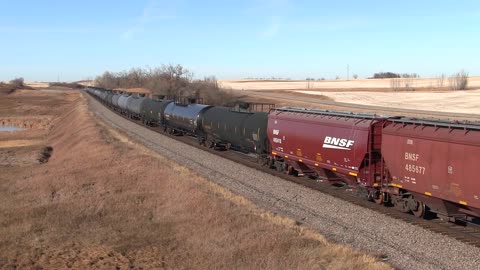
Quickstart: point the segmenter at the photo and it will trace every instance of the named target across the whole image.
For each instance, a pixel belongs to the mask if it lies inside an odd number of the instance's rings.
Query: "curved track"
[[[475,229],[456,226],[440,220],[432,221],[417,219],[411,215],[404,214],[393,209],[377,205],[352,195],[352,192],[347,191],[343,188],[336,188],[324,183],[308,179],[289,176],[263,167],[256,163],[256,159],[250,156],[231,151],[221,152],[199,146],[194,138],[190,137],[183,137],[167,136],[170,138],[195,147],[222,157],[232,161],[281,178],[299,184],[312,190],[319,191],[375,211],[398,220],[402,220],[425,229],[451,237],[472,246],[480,247],[480,232]],[[292,205],[292,200],[286,201],[278,197],[276,204],[287,204],[294,208],[303,208],[303,205]],[[131,121],[142,127],[160,133],[164,133],[158,128],[144,126],[138,121]],[[264,190],[258,190],[258,193],[264,194],[265,197],[277,198]],[[255,190],[257,187],[244,183],[234,183],[237,185],[247,185],[246,188]],[[308,211],[309,215],[316,216],[319,215],[312,210],[306,209],[302,209],[303,212]],[[156,143],[145,138],[141,139],[147,142],[147,147]],[[210,173],[223,177],[230,177],[214,171]],[[193,167],[201,167],[206,165],[198,163]],[[304,219],[297,219],[299,225],[303,223]],[[169,152],[170,150],[162,147],[162,151]],[[429,260],[429,264],[433,265],[437,263]],[[196,162],[192,156],[189,160]],[[342,227],[339,223],[338,227]],[[174,153],[172,155],[179,155]],[[390,246],[394,249],[396,247]]]

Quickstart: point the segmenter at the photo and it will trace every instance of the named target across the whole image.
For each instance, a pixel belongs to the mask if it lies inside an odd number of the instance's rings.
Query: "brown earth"
[[[257,208],[248,201],[200,177],[193,172],[154,153],[130,140],[124,135],[96,121],[88,109],[84,97],[75,91],[49,93],[30,91],[16,93],[0,101],[0,117],[49,117],[49,125],[7,135],[1,135],[0,140],[39,140],[35,146],[0,148],[0,152],[45,154],[45,146],[50,146],[53,151],[48,162],[24,164],[20,159],[2,165],[0,156],[0,269],[182,269],[186,268],[203,269],[219,268],[226,269],[391,269],[373,257],[327,241],[320,235],[296,225],[294,221],[267,213]]]

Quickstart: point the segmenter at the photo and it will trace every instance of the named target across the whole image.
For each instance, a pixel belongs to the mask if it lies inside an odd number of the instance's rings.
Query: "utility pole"
[[[347,82],[349,79],[349,64],[347,64]]]

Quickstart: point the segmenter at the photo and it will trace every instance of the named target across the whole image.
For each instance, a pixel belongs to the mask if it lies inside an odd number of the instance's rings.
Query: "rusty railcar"
[[[279,170],[285,170],[290,173],[323,177],[331,181],[339,181],[354,185],[358,184],[371,187],[381,180],[381,131],[386,118],[375,114],[361,114],[346,112],[292,108],[276,108],[269,112],[267,132],[271,149],[271,165]]]
[[[418,215],[423,215],[425,205],[435,212],[447,215],[451,217],[470,215],[480,217],[480,183],[478,179],[480,150],[480,124],[465,123],[406,118],[390,120],[383,128],[382,153],[389,173],[390,189],[394,189],[392,198],[395,203],[402,206],[405,211],[411,210]]]

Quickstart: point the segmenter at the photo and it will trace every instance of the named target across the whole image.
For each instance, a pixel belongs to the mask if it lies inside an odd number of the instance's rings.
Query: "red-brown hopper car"
[[[354,184],[359,183],[366,186],[372,186],[376,181],[380,182],[381,158],[380,152],[381,142],[381,132],[385,118],[370,114],[357,114],[346,112],[336,112],[320,110],[310,110],[298,108],[276,108],[269,113],[267,132],[271,148],[271,165],[280,170],[294,171],[301,175],[313,175],[327,178],[331,181],[339,181]]]
[[[480,216],[480,180],[478,175],[480,168],[480,126],[476,125],[451,122],[403,118],[390,121],[383,129],[382,144],[382,155],[390,175],[390,185],[404,191],[408,191],[417,203],[425,204],[434,211],[452,216],[469,214],[468,215]],[[405,205],[412,204],[408,200],[404,200]]]

